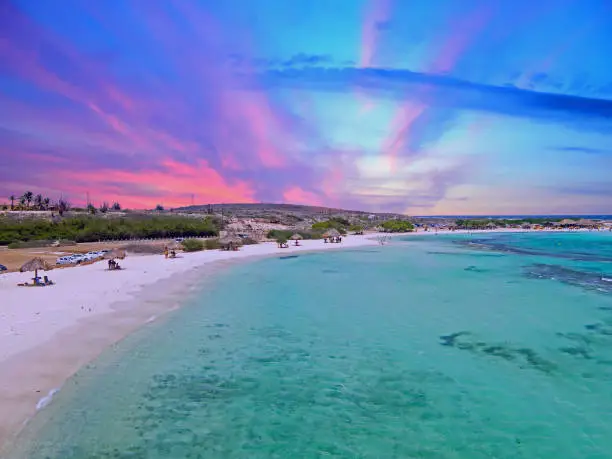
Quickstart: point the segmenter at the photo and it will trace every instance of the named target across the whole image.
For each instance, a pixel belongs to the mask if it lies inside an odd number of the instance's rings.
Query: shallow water
[[[410,238],[384,247],[263,260],[234,267],[208,281],[197,299],[165,320],[140,330],[74,377],[28,427],[13,457],[50,458],[453,458],[610,458],[612,453],[612,293],[605,279],[612,278],[612,264],[606,261],[612,237],[599,234],[524,235],[465,236]]]

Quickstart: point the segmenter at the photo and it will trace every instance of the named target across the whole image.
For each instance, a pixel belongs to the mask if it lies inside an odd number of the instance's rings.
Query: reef
[[[440,336],[441,345],[452,347],[470,352],[477,355],[493,357],[517,364],[521,368],[531,368],[549,374],[554,372],[557,367],[554,363],[542,357],[534,350],[527,348],[520,348],[514,347],[506,343],[489,343],[482,341],[475,340],[473,333],[466,331],[461,331],[452,334]]]

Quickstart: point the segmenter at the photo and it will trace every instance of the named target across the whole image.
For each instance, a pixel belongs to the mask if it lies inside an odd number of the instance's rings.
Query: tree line
[[[61,198],[56,201],[52,201],[49,197],[44,196],[41,194],[35,194],[29,190],[19,196],[12,194],[8,197],[10,204],[10,210],[29,211],[37,210],[40,211],[56,211],[61,215],[71,209],[71,205],[66,199]],[[114,202],[111,204],[105,201],[97,208],[91,203],[87,205],[86,209],[89,213],[94,214],[98,212],[105,213],[109,211],[120,211],[122,208],[119,202]],[[5,205],[3,210],[7,210]]]
[[[65,218],[59,221],[35,220],[14,221],[10,219],[0,220],[0,245],[5,245],[10,243],[37,240],[68,240],[78,242],[90,242],[111,240],[154,238],[193,237],[203,237],[218,236],[221,224],[211,217],[200,219],[176,216],[133,216],[108,219],[96,218],[92,216],[83,215]]]

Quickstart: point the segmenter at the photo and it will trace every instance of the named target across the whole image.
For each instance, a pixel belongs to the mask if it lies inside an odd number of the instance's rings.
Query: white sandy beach
[[[120,263],[126,270],[110,272],[105,270],[107,263],[101,262],[86,266],[51,271],[48,275],[57,285],[45,288],[19,288],[16,283],[26,281],[32,273],[8,273],[0,276],[0,405],[0,451],[48,399],[48,394],[62,386],[63,382],[106,349],[142,325],[179,306],[189,291],[208,272],[219,269],[222,262],[245,260],[251,257],[281,255],[308,251],[341,249],[378,244],[373,234],[363,236],[346,236],[341,244],[326,244],[319,240],[301,240],[301,246],[280,249],[273,242],[242,247],[238,252],[210,251],[182,254],[177,259],[165,259],[161,255],[129,256]],[[437,234],[431,232],[414,234]],[[506,230],[516,232],[525,230]]]
[[[326,244],[319,240],[304,240],[298,248],[291,244],[288,248],[280,249],[273,243],[246,246],[235,252],[209,251],[181,254],[177,259],[166,259],[159,255],[129,256],[120,262],[125,270],[110,272],[105,270],[107,263],[101,262],[86,266],[45,272],[57,285],[45,288],[18,288],[17,283],[27,281],[33,273],[10,273],[0,276],[0,427],[0,449],[8,442],[48,399],[48,395],[58,388],[81,367],[138,327],[175,308],[183,301],[191,285],[197,285],[197,279],[220,267],[219,262],[236,261],[250,258],[318,250],[331,250],[379,244],[372,235],[344,237],[341,244]]]

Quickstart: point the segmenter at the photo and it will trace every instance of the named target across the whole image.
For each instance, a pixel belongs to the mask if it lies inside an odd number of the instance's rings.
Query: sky
[[[415,215],[612,213],[612,3],[607,0],[230,0],[108,0],[104,1],[58,0],[0,0],[0,202],[28,190],[79,204],[118,201],[127,208],[237,202],[281,202]]]

